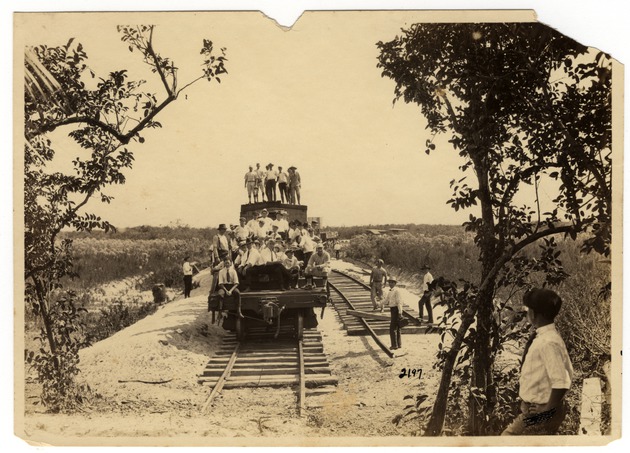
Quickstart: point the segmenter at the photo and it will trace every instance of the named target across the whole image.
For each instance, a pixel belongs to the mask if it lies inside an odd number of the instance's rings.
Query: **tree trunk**
[[[52,328],[52,323],[48,308],[46,292],[41,281],[37,278],[33,278],[35,285],[36,292],[40,308],[40,315],[41,317],[51,353],[54,358],[54,365],[57,372],[59,371],[59,364],[57,356],[57,344],[55,340]]]
[[[462,319],[462,323],[459,328],[456,336],[454,339],[449,352],[446,358],[442,372],[440,383],[431,415],[425,431],[424,436],[438,436],[442,430],[446,413],[449,388],[456,359],[461,347],[464,338],[475,316],[467,316]]]
[[[492,381],[492,364],[493,355],[491,349],[491,334],[493,314],[493,301],[494,285],[488,285],[486,290],[479,293],[477,300],[478,307],[476,329],[476,340],[474,344],[474,353],[472,357],[472,366],[471,389],[476,387],[480,393],[476,396],[471,393],[469,403],[469,421],[468,428],[471,435],[481,436],[487,434],[487,416],[489,412],[489,391]],[[479,397],[481,394],[486,400]]]
[[[482,267],[480,283],[490,279],[480,290],[475,302],[476,321],[476,338],[474,344],[474,353],[472,357],[472,366],[471,389],[476,388],[480,393],[476,396],[471,393],[469,403],[469,416],[468,427],[470,435],[486,435],[488,404],[487,398],[492,378],[493,356],[491,349],[491,333],[493,318],[494,281],[495,277],[491,274],[497,259],[497,239],[495,235],[495,221],[492,206],[491,190],[488,183],[488,164],[486,158],[480,155],[473,158],[474,165],[479,185],[478,192],[483,222],[480,231],[480,256]]]

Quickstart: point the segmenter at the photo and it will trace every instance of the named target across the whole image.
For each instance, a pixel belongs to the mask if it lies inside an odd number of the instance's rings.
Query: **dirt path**
[[[192,442],[208,445],[210,437],[213,444],[229,442],[245,445],[247,438],[260,437],[287,438],[294,445],[297,438],[306,438],[306,444],[317,443],[316,437],[410,436],[417,427],[412,422],[397,426],[391,421],[408,404],[404,396],[426,391],[429,395],[437,385],[438,374],[432,368],[439,335],[403,335],[403,356],[390,359],[368,338],[346,336],[333,309],[329,307],[319,325],[332,371],[339,379],[338,391],[326,396],[312,397],[322,408],[309,409],[307,418],[297,417],[295,389],[289,388],[229,389],[217,398],[209,415],[200,415],[200,408],[211,388],[197,384],[197,376],[201,373],[208,358],[220,343],[224,330],[211,324],[206,305],[208,280],[206,275],[200,274],[201,285],[189,299],[178,299],[162,307],[154,314],[83,351],[81,355],[81,378],[101,395],[90,411],[75,415],[55,415],[42,413],[37,407],[29,406],[25,422],[25,431],[31,440],[57,444],[106,444],[129,443],[131,437],[152,444],[165,443],[147,438],[170,438],[173,443]],[[399,378],[402,368],[422,369],[422,378]],[[336,267],[362,274],[352,265],[337,260]],[[417,303],[418,296],[403,289],[407,304]],[[121,380],[169,381],[161,384],[147,384]]]

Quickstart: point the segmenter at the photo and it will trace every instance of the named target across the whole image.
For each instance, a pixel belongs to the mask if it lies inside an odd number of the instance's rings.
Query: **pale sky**
[[[147,141],[128,145],[135,155],[134,168],[126,171],[127,184],[103,190],[115,198],[109,206],[93,199],[88,208],[119,227],[181,223],[197,227],[215,226],[221,223],[236,223],[241,203],[248,201],[242,178],[250,165],[272,163],[277,167],[297,166],[302,178],[302,204],[309,206],[308,215],[322,217],[324,225],[354,225],[398,223],[460,224],[478,209],[455,212],[445,203],[452,196],[448,181],[463,177],[457,167],[463,162],[446,141],[449,135],[436,137],[437,150],[426,156],[425,143],[430,136],[419,107],[399,102],[392,106],[394,82],[379,75],[376,41],[389,41],[412,23],[436,20],[436,13],[403,11],[383,12],[308,12],[288,31],[258,12],[188,13],[65,14],[20,16],[16,22],[18,30],[27,29],[24,44],[64,44],[71,36],[84,45],[90,67],[100,76],[113,70],[128,69],[130,79],[146,79],[160,100],[165,96],[156,75],[149,72],[136,53],[130,53],[115,29],[118,24],[156,24],[154,47],[162,55],[172,58],[180,69],[178,77],[180,87],[199,75],[201,39],[210,38],[217,47],[227,47],[227,75],[221,76],[222,83],[199,81],[156,117],[164,128],[147,130],[142,135]],[[56,165],[64,168],[84,151],[67,137],[68,127],[53,134],[57,152]],[[451,13],[449,20],[463,19]]]
[[[97,74],[127,68],[131,78],[146,78],[157,89],[156,78],[139,63],[138,53],[130,53],[115,30],[116,24],[156,23],[155,46],[160,54],[171,57],[179,68],[179,87],[196,76],[201,60],[199,50],[204,36],[227,50],[227,75],[222,76],[222,84],[198,81],[156,118],[164,128],[145,131],[145,144],[130,144],[136,158],[133,169],[126,172],[128,183],[104,191],[116,199],[108,206],[94,199],[90,209],[119,227],[166,224],[177,221],[197,227],[214,226],[221,222],[235,223],[242,203],[248,201],[242,179],[250,164],[296,166],[302,177],[302,203],[309,206],[309,215],[322,217],[326,225],[359,225],[373,223],[462,223],[470,213],[456,213],[445,203],[450,197],[449,180],[460,177],[458,156],[443,139],[437,139],[438,149],[429,157],[423,147],[429,135],[419,107],[398,103],[392,107],[394,83],[382,77],[376,67],[378,52],[375,42],[392,40],[402,27],[436,17],[422,12],[306,13],[289,32],[259,13],[152,14],[94,15],[26,16],[24,25],[31,30],[26,43],[63,44],[72,36],[84,45],[90,66]],[[65,137],[68,129],[55,134],[59,162],[68,163],[82,151]]]

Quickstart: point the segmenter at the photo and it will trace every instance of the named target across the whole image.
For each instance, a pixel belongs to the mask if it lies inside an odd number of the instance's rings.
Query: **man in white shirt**
[[[268,211],[265,207],[261,212],[261,217],[262,217],[266,227],[269,230],[267,231],[271,231],[271,228],[273,223],[273,219],[268,216]]]
[[[273,164],[269,163],[267,167],[267,171],[265,177],[265,185],[266,191],[267,201],[276,201],[276,183],[278,174],[277,171],[273,170]]]
[[[424,314],[424,308],[426,307],[428,315],[428,324],[431,325],[434,321],[433,317],[432,304],[432,291],[430,291],[429,286],[433,281],[433,277],[430,272],[430,268],[428,265],[424,265],[420,270],[425,272],[423,279],[422,289],[423,293],[419,301],[419,320],[421,324],[423,322]]]
[[[224,302],[226,297],[233,297],[237,305],[237,315],[243,319],[243,316],[241,310],[241,300],[240,293],[238,289],[239,279],[236,271],[232,265],[230,258],[226,257],[223,261],[224,265],[223,269],[220,270],[218,274],[218,294],[220,298],[219,305],[219,313],[222,313]]]
[[[253,171],[253,167],[249,165],[249,171],[245,175],[244,179],[245,187],[247,190],[249,202],[251,205],[252,201],[252,195],[254,195],[254,201],[258,203],[258,194],[256,188],[256,183],[257,173]]]
[[[282,167],[279,165],[277,175],[278,187],[280,194],[282,203],[289,203],[288,187],[288,183],[289,177],[287,173],[283,171]]]
[[[297,171],[297,169],[294,165],[288,168],[289,176],[289,196],[291,204],[300,204],[300,199],[301,179],[300,175]]]
[[[391,316],[390,321],[390,332],[391,350],[395,350],[402,347],[401,338],[401,332],[400,321],[403,311],[403,304],[401,295],[398,288],[396,286],[398,280],[394,277],[389,277],[387,281],[390,287],[384,301],[385,306],[389,307]]]
[[[264,180],[265,178],[265,171],[260,168],[260,163],[257,163],[255,173],[256,171],[256,182],[255,195],[256,199],[259,191],[261,196],[261,201],[264,202],[265,200]]]
[[[285,211],[278,211],[276,215],[276,219],[273,222],[273,224],[278,226],[278,232],[282,235],[284,240],[287,236],[287,233],[289,229],[289,224],[285,217]]]
[[[187,255],[184,259],[183,267],[182,268],[183,272],[184,288],[184,298],[189,298],[192,289],[192,285],[193,267],[189,262],[189,258]]]
[[[308,233],[307,234],[300,236],[299,246],[303,252],[304,262],[308,264],[314,251],[315,246],[314,242]]]
[[[523,296],[523,303],[528,308],[527,317],[535,330],[525,347],[521,368],[521,375],[519,381],[519,396],[521,400],[521,414],[503,431],[502,435],[521,435],[556,434],[567,413],[564,397],[571,385],[573,374],[573,368],[564,342],[555,327],[554,320],[562,305],[560,297],[553,290],[533,288]]]
[[[250,228],[247,226],[245,217],[240,217],[239,222],[240,224],[234,230],[234,235],[237,242],[245,241],[252,235]]]
[[[215,262],[221,261],[225,255],[230,256],[231,254],[230,240],[226,233],[227,229],[226,224],[220,224],[218,228],[218,234],[214,236],[213,241],[214,258]]]
[[[253,231],[253,236],[264,241],[268,236],[271,230],[270,229],[265,223],[263,217],[259,215],[257,221],[257,225]]]
[[[284,259],[281,261],[283,265],[291,275],[291,287],[296,288],[299,277],[300,267],[301,263],[294,255],[294,249],[290,247],[286,250]]]
[[[330,263],[330,256],[324,249],[323,244],[319,243],[316,247],[316,253],[311,255],[305,269],[305,274],[307,278],[307,286],[312,284],[312,276],[327,278],[331,268]]]
[[[243,252],[238,268],[239,273],[244,277],[246,276],[248,270],[255,266],[265,264],[261,257],[258,249],[254,246],[254,242],[250,240],[246,240],[246,248]]]
[[[271,239],[266,242],[266,247],[261,250],[260,254],[264,264],[277,263],[281,261],[281,260],[278,254],[275,250],[275,240]]]

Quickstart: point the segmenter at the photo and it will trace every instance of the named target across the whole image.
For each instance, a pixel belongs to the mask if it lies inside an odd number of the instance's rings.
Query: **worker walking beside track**
[[[383,296],[383,286],[387,279],[387,274],[386,270],[382,267],[384,263],[383,259],[379,259],[376,266],[372,270],[370,277],[371,299],[373,307],[373,310],[377,310],[380,306],[381,312],[383,311],[383,306],[382,302]]]

